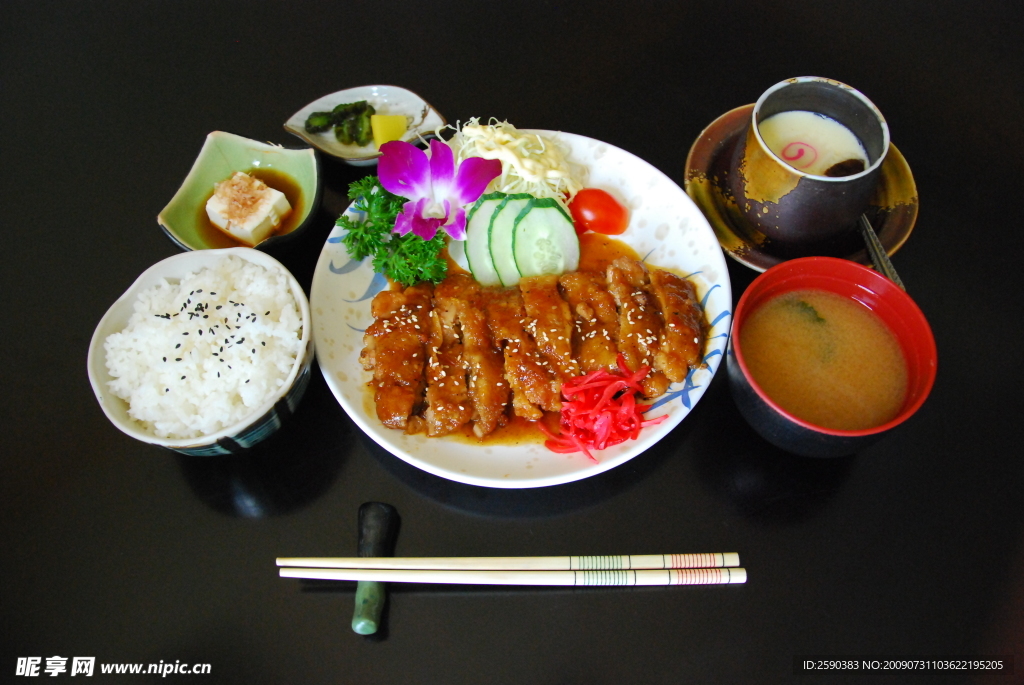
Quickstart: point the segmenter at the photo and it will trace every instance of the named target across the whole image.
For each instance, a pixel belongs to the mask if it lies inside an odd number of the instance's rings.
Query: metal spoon
[[[863,213],[859,220],[859,226],[872,262],[876,269],[891,280],[904,291],[907,290],[896,271],[870,222]]]

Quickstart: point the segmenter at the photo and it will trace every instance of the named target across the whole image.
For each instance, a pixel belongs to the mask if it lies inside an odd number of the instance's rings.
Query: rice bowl
[[[296,406],[308,382],[313,349],[308,303],[300,285],[278,261],[249,247],[186,253],[166,259],[147,270],[109,310],[94,333],[89,353],[89,373],[94,392],[108,418],[124,432],[140,440],[197,455],[225,454],[240,451],[268,437]]]

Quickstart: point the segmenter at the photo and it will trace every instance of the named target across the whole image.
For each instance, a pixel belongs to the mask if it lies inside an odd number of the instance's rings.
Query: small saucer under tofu
[[[260,180],[242,172],[235,172],[230,178],[216,184],[214,193],[206,205],[207,214],[212,223],[244,244],[255,245],[269,236],[293,210],[284,194],[268,186]]]

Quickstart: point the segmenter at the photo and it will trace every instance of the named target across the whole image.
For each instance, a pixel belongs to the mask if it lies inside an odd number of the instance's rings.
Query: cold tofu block
[[[250,245],[255,245],[265,239],[293,210],[284,194],[268,186],[260,180],[242,172],[235,172],[230,178],[216,184],[214,193],[206,205],[207,213],[212,223],[241,242]]]
[[[407,130],[408,121],[405,115],[379,115],[375,114],[371,116],[371,125],[374,141],[378,148],[385,143],[396,140],[400,140]]]

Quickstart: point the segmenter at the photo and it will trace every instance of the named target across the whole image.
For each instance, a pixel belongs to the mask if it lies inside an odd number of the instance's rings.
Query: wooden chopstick
[[[278,567],[291,567],[355,569],[450,570],[480,570],[533,571],[548,570],[567,571],[641,570],[739,567],[739,556],[735,553],[703,553],[695,554],[624,555],[600,556],[495,557],[316,557],[278,558],[276,562]]]
[[[416,583],[491,585],[572,586],[652,586],[730,584],[746,583],[747,574],[744,568],[707,568],[644,570],[551,570],[542,571],[490,570],[361,569],[295,568],[289,567],[279,569],[280,577],[312,579]]]

